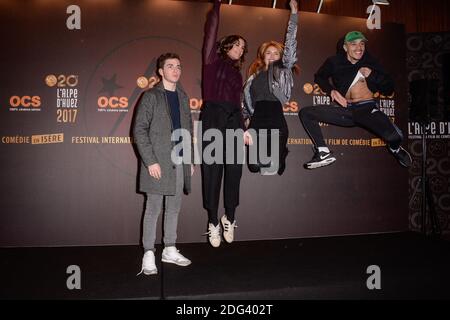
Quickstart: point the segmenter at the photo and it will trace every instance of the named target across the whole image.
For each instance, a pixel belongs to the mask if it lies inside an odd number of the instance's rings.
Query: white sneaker
[[[208,235],[208,239],[210,243],[213,247],[219,247],[221,242],[220,229],[220,224],[219,224],[216,226],[215,226],[211,223],[209,223],[208,228],[208,232],[205,234]]]
[[[154,252],[150,250],[148,250],[144,255],[142,261],[142,265],[140,273],[138,273],[138,275],[142,273],[146,275],[152,275],[157,274],[157,268],[155,264],[155,259]]]
[[[175,264],[179,266],[187,266],[191,264],[191,261],[185,257],[181,254],[179,252],[174,246],[170,246],[172,247],[168,247],[164,248],[162,255],[162,262]]]
[[[236,228],[236,221],[235,221],[231,224],[229,220],[227,219],[226,215],[224,215],[221,217],[221,221],[223,228],[223,235],[226,242],[231,243],[233,242],[234,238],[234,228]]]

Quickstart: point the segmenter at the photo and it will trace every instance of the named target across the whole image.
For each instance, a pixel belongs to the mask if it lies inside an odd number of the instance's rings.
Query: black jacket
[[[372,71],[367,80],[368,89],[374,93],[379,92],[380,94],[390,96],[394,91],[394,84],[393,80],[389,75],[385,73],[383,69],[375,59],[366,51],[363,58],[355,64],[352,64],[347,58],[346,54],[341,54],[328,58],[315,75],[315,83],[319,85],[323,92],[330,94],[332,90],[336,90],[344,97],[357,74],[359,69],[363,67],[370,68]]]

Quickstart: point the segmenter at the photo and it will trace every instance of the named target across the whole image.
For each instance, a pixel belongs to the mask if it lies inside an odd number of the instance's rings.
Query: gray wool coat
[[[176,168],[171,158],[171,152],[176,143],[171,141],[171,136],[173,129],[170,108],[162,82],[161,82],[153,88],[145,92],[138,103],[133,128],[134,141],[137,147],[140,158],[141,165],[139,177],[139,191],[147,193],[166,195],[174,195],[176,188]],[[184,91],[177,85],[177,90],[180,106],[180,116],[181,128],[188,130],[190,134],[190,150],[183,150],[183,153],[189,152],[189,155],[192,161],[193,150],[192,121],[188,97]],[[191,190],[191,168],[190,164],[183,164],[184,178],[184,191],[187,195]],[[147,167],[157,163],[161,166],[161,179],[158,180],[150,176]]]

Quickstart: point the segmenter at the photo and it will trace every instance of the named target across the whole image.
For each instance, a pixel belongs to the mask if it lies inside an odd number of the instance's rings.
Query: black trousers
[[[257,134],[258,148],[262,148],[262,136],[267,135],[266,139],[267,143],[266,147],[269,152],[268,156],[272,156],[270,152],[271,148],[271,144],[270,129],[279,129],[279,150],[278,159],[280,168],[284,167],[287,154],[287,145],[289,133],[286,120],[284,116],[282,104],[278,101],[259,101],[255,103],[255,109],[250,122],[249,129],[255,129]],[[248,163],[248,167],[250,171],[255,173],[260,171],[260,168],[265,166],[266,164],[259,162],[259,153],[258,151],[258,164]],[[260,129],[268,129],[266,134]]]
[[[316,147],[324,147],[326,146],[319,123],[321,122],[344,127],[360,127],[369,131],[386,142],[390,148],[395,149],[399,148],[403,140],[403,135],[401,131],[378,107],[376,101],[372,100],[353,104],[349,104],[347,108],[342,107],[335,105],[330,106],[326,105],[318,105],[304,108],[300,110],[299,115],[301,121],[307,133],[310,137]]]
[[[225,133],[226,129],[243,129],[243,122],[241,108],[228,103],[216,102],[204,102],[201,113],[200,118],[204,132],[209,129],[217,129],[221,131],[224,142],[223,157],[221,163],[206,164],[204,160],[201,166],[202,172],[202,183],[203,205],[208,212],[208,219],[211,224],[218,225],[218,207],[222,182],[222,177],[224,182],[224,201],[225,213],[231,224],[234,220],[235,210],[239,204],[240,182],[242,174],[242,164],[238,164],[236,156],[238,154],[236,148],[234,149],[235,161],[231,164],[226,163]],[[202,141],[202,155],[204,150],[212,141]]]

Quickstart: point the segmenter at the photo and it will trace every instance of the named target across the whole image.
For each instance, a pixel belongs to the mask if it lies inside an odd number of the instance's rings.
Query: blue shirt
[[[169,104],[172,123],[173,130],[176,130],[181,128],[180,114],[180,106],[177,92],[175,91],[170,91],[166,89],[165,90],[167,99]],[[181,138],[175,143],[177,144],[181,142],[183,137],[179,137]],[[184,151],[180,150],[179,156],[183,156],[183,152]]]
[[[173,91],[165,90],[169,105],[171,113],[171,118],[172,122],[173,130],[179,129],[181,128],[180,115],[180,107],[179,102],[178,95],[176,91]]]

